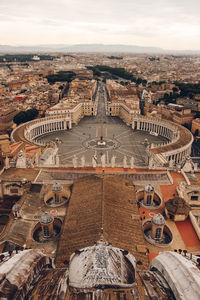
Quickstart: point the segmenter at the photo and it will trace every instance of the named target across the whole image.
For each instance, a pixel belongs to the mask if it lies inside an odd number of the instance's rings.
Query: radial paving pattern
[[[110,164],[111,158],[114,154],[116,158],[116,165],[122,165],[124,156],[126,156],[128,165],[131,157],[133,156],[135,161],[135,165],[140,166],[144,166],[147,164],[147,160],[145,139],[147,139],[149,143],[162,143],[167,141],[167,139],[160,136],[153,136],[146,132],[134,130],[126,125],[120,118],[107,116],[105,110],[105,92],[100,92],[97,97],[99,97],[98,106],[98,113],[96,117],[86,117],[80,121],[78,125],[73,127],[70,131],[61,131],[47,134],[37,139],[46,142],[51,140],[55,141],[59,138],[58,148],[59,146],[60,165],[72,165],[72,160],[75,154],[78,159],[78,164],[84,154],[86,165],[92,165],[92,158],[94,154],[98,165],[101,163],[101,156],[105,153],[106,160],[106,164]],[[104,144],[99,143],[102,130],[103,132],[103,138]],[[103,131],[102,129],[101,121],[103,123]]]

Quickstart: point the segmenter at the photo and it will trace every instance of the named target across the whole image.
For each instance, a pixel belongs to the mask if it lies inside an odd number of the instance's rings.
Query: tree
[[[143,87],[144,86],[146,86],[147,82],[147,80],[142,80]]]
[[[139,77],[136,81],[136,82],[138,85],[142,83],[143,80],[140,78]]]
[[[22,123],[26,122],[26,115],[24,111],[22,111],[18,113],[13,119],[14,123],[16,123],[18,125]]]
[[[174,93],[178,92],[178,88],[176,87],[174,87],[172,88],[173,92]]]
[[[169,99],[169,94],[167,93],[164,94],[164,99]]]
[[[194,98],[194,93],[190,92],[189,91],[188,96],[191,100],[192,99]]]
[[[28,121],[30,121],[37,117],[38,115],[38,110],[35,108],[31,109],[30,109],[26,111],[22,111],[17,114],[13,119],[14,123],[16,123],[18,125],[22,123],[24,123]]]
[[[33,108],[31,109],[32,115],[35,119],[38,115],[38,110],[35,108]]]
[[[48,81],[50,84],[54,84],[56,82],[71,82],[76,76],[77,75],[73,72],[71,71],[61,71],[55,74],[47,75],[46,77]]]

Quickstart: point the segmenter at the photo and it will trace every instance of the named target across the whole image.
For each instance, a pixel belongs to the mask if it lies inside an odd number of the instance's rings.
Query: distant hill
[[[71,52],[99,52],[118,53],[163,53],[164,50],[160,48],[156,47],[144,47],[132,45],[116,45],[96,44],[76,44],[78,45],[74,45],[63,48],[63,50]]]
[[[73,45],[57,44],[48,44],[46,45],[20,46],[0,45],[0,53],[4,54],[9,53],[45,53],[54,52],[67,53],[71,52],[84,53],[88,52],[93,53],[133,53],[139,54],[137,53],[162,54],[168,54],[166,53],[173,54],[182,55],[186,54],[189,55],[196,54],[200,54],[200,50],[195,51],[189,50],[185,51],[171,50],[167,50],[157,47],[146,47],[134,45],[127,45],[115,44],[111,45],[105,44],[77,44]]]

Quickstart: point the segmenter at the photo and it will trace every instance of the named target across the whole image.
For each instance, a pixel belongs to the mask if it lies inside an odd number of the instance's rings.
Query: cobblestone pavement
[[[72,160],[75,154],[78,159],[78,163],[80,166],[80,159],[84,154],[86,165],[91,166],[92,164],[92,158],[95,154],[97,158],[97,165],[101,164],[101,156],[105,153],[106,160],[106,164],[109,165],[113,155],[116,156],[116,165],[122,165],[124,156],[127,156],[127,162],[130,166],[130,159],[133,155],[135,161],[135,165],[140,166],[147,166],[147,158],[146,147],[143,140],[148,139],[148,143],[162,143],[167,141],[167,139],[160,136],[152,136],[147,132],[135,130],[125,124],[120,118],[107,116],[106,115],[105,107],[106,103],[106,94],[103,88],[101,86],[99,92],[97,93],[98,101],[98,112],[96,117],[86,117],[81,120],[78,125],[74,126],[70,131],[60,131],[47,134],[39,138],[38,140],[46,142],[51,140],[55,141],[57,137],[61,141],[58,145],[59,149],[60,164],[63,165],[72,166]],[[101,134],[101,121],[103,124],[103,139],[107,142],[105,147],[96,146]]]

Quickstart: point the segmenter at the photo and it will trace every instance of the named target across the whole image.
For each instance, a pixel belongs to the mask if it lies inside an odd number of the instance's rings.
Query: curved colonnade
[[[44,118],[31,121],[21,125],[21,126],[25,126],[24,127],[23,135],[26,140],[32,143],[39,144],[40,146],[40,143],[36,142],[35,139],[42,135],[52,132],[62,130],[67,130],[72,128],[71,114],[66,114],[64,115],[58,115]],[[13,141],[14,139],[14,135],[17,130],[19,130],[19,125],[12,133],[11,137]]]
[[[155,156],[162,156],[166,162],[171,162],[171,164],[175,163],[179,163],[183,161],[188,156],[191,154],[191,148],[193,140],[193,136],[188,129],[178,124],[172,123],[171,121],[159,119],[160,118],[154,118],[142,116],[134,116],[132,120],[132,128],[134,129],[151,132],[160,135],[169,139],[169,143],[161,145],[157,145],[151,144],[150,149],[150,153]]]
[[[158,145],[152,144],[150,145],[149,152],[154,158],[157,161],[162,164],[167,163],[171,164],[172,167],[174,163],[179,163],[183,161],[186,157],[190,155],[191,151],[191,146],[193,141],[193,137],[189,130],[184,127],[166,120],[135,115],[132,119],[132,128],[138,130],[147,131],[153,134],[160,135],[168,139],[170,141],[168,143]],[[40,119],[34,120],[22,125],[23,127],[23,137],[28,141],[32,143],[39,144],[36,140],[38,137],[47,133],[62,130],[67,130],[72,128],[72,122],[70,114],[66,114],[62,115],[56,115]],[[12,133],[12,139],[14,140],[13,136],[16,130],[19,130],[20,126],[18,126]]]

